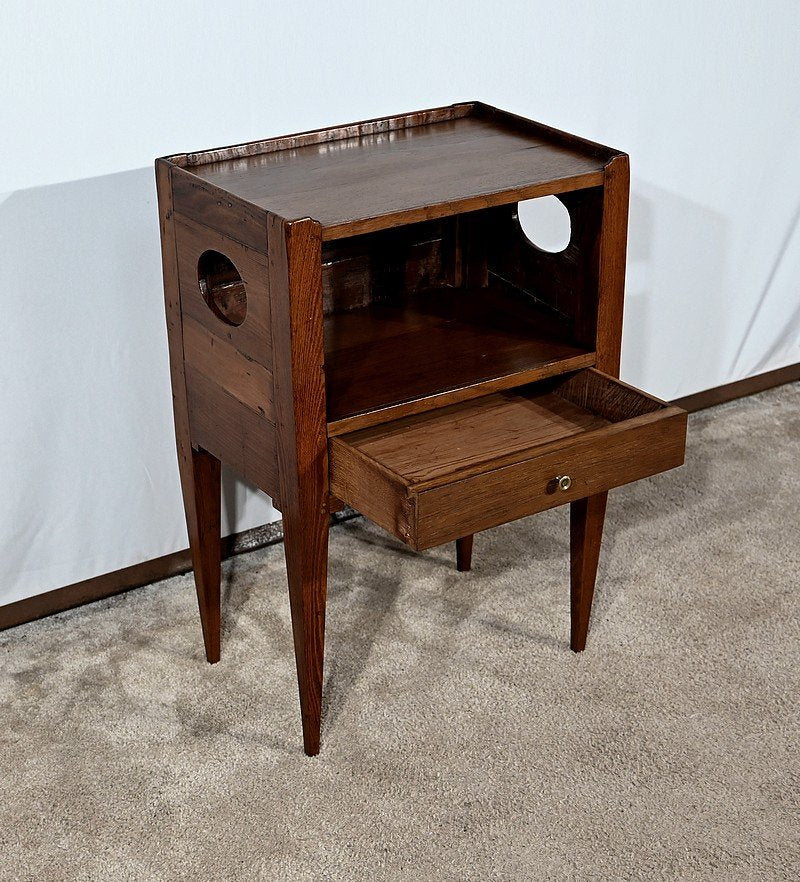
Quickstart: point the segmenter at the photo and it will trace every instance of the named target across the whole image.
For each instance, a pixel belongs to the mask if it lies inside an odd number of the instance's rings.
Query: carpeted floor
[[[589,645],[581,657],[568,651],[568,511],[559,509],[476,537],[474,572],[457,574],[452,545],[417,556],[360,518],[332,530],[323,749],[316,760],[302,754],[282,547],[278,545],[227,563],[223,660],[213,668],[204,663],[191,577],[179,578],[0,634],[0,878],[11,880],[580,880],[667,879],[734,880],[800,878],[798,608],[800,577],[800,383],[698,414],[691,419],[687,466],[612,493]]]

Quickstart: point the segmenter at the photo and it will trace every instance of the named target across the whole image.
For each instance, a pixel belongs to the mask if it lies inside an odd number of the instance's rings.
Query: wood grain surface
[[[378,303],[325,317],[328,418],[333,433],[435,407],[593,364],[596,356],[566,338],[568,327],[542,305],[500,285],[490,288],[445,288],[407,297],[398,305]],[[410,402],[408,409],[398,406]]]
[[[320,743],[330,494],[328,485],[320,225],[308,219],[289,224],[271,214],[268,219],[270,287],[272,298],[276,422],[281,504],[284,526],[284,542],[305,751],[309,756],[319,753]]]
[[[210,664],[220,659],[220,535],[219,512],[221,502],[219,481],[220,462],[205,451],[193,450],[189,414],[189,401],[187,393],[180,285],[180,263],[172,198],[171,165],[159,159],[156,163],[156,179],[159,207],[165,304],[172,390],[173,410],[179,471],[196,586],[206,657]]]
[[[183,158],[185,171],[248,203],[290,220],[311,217],[321,224],[323,239],[334,239],[436,217],[443,217],[511,201],[602,184],[605,164],[614,152],[507,114],[493,113],[483,105],[472,104],[431,115],[429,111],[302,135],[200,153]]]
[[[348,503],[418,550],[455,539],[457,569],[470,569],[474,533],[563,503],[571,503],[572,648],[585,647],[608,489],[682,463],[686,414],[618,381],[622,329],[629,180],[628,157],[618,151],[481,103],[469,102],[182,155],[157,162],[166,305],[178,453],[207,657],[219,658],[219,470],[221,461],[272,496],[282,515],[305,752],[315,755],[320,747],[329,513]],[[553,255],[529,240],[519,221],[519,201],[554,194],[570,213],[570,242]]]
[[[538,511],[584,497],[681,464],[685,441],[685,414],[595,371],[584,371],[572,376],[488,396],[330,439],[332,491],[341,499],[366,513],[414,547],[425,548]],[[568,473],[573,484],[566,492],[554,489],[554,478]],[[608,406],[604,405],[599,389],[605,389]],[[359,485],[357,475],[370,475]]]

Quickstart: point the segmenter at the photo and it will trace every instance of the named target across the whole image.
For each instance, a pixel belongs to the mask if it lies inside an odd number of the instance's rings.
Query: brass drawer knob
[[[557,488],[562,491],[566,491],[570,489],[572,482],[572,478],[568,475],[556,477]]]

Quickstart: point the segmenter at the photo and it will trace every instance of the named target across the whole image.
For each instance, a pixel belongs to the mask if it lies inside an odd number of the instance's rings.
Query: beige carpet
[[[567,510],[556,510],[476,537],[474,573],[459,575],[451,546],[417,556],[360,519],[332,530],[325,714],[321,756],[303,756],[281,545],[240,557],[227,564],[223,661],[213,668],[204,664],[192,582],[183,577],[0,634],[0,775],[0,878],[11,880],[567,880],[668,879],[735,880],[800,878],[798,610],[800,579],[800,383],[700,414],[691,420],[687,467],[612,493],[589,647],[581,657],[568,651]]]

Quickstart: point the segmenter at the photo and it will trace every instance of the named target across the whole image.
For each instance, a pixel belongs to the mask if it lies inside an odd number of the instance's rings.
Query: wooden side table
[[[686,413],[619,381],[629,179],[627,155],[482,104],[474,102],[214,150],[176,155],[156,161],[175,422],[181,476],[207,659],[215,663],[220,657],[220,461],[269,494],[282,515],[305,749],[311,756],[319,751],[329,515],[347,503],[417,550],[456,540],[459,569],[469,569],[473,533],[561,504],[571,503],[571,648],[585,647],[608,489],[683,463]],[[555,194],[569,211],[572,238],[564,252],[553,254],[534,246],[521,231],[518,201]]]

